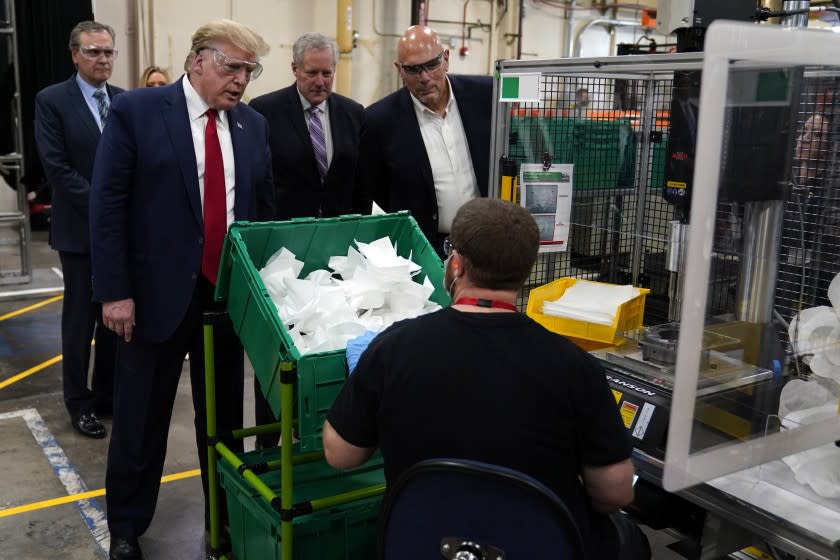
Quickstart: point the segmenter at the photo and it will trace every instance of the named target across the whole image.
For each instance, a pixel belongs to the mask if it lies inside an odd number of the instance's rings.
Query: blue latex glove
[[[346,349],[346,356],[348,367],[348,374],[352,374],[362,354],[378,333],[373,331],[366,331],[364,334],[352,339],[348,341]]]

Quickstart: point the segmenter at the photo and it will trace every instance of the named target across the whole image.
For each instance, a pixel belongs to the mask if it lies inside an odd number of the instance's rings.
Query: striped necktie
[[[100,119],[101,126],[104,127],[106,119],[108,115],[108,105],[106,99],[106,95],[104,91],[100,90],[95,90],[93,96],[97,102]]]
[[[320,109],[316,106],[313,106],[308,109],[310,113],[310,134],[321,180],[323,182],[326,175],[328,167],[327,162],[327,155],[325,137],[324,131],[319,113]]]

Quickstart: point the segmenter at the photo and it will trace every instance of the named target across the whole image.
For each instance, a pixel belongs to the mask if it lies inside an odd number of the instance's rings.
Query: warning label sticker
[[[623,393],[620,392],[614,389],[612,389],[612,392],[614,396],[617,405],[619,403],[623,394]]]
[[[639,407],[632,403],[625,401],[620,408],[620,413],[626,428],[630,428],[632,424],[637,412]]]
[[[650,403],[645,402],[643,406],[637,422],[632,434],[635,437],[639,439],[643,439],[646,431],[656,407]]]

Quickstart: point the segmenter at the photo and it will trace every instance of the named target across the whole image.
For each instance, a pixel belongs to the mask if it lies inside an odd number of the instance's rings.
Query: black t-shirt
[[[519,313],[467,313],[448,308],[394,325],[376,337],[363,355],[326,417],[340,436],[355,446],[380,448],[384,457],[386,480],[391,485],[407,468],[424,459],[450,457],[476,460],[505,466],[527,473],[547,485],[565,501],[580,527],[592,558],[602,557],[615,546],[614,532],[606,517],[591,512],[579,479],[583,466],[603,466],[623,461],[631,455],[631,446],[601,366],[583,350]]]

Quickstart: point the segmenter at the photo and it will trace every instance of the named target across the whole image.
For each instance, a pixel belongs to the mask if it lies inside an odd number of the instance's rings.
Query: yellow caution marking
[[[60,354],[24,371],[9,378],[1,382],[0,383],[0,389],[2,389],[49,367],[63,360],[63,354]]]
[[[612,388],[612,392],[614,396],[617,405],[619,403],[623,395],[623,393],[618,391]]]
[[[85,492],[31,503],[2,510],[0,510],[0,518],[3,518],[56,506],[99,497],[105,495],[105,488]],[[200,475],[200,469],[190,470],[163,476],[161,482],[166,483],[180,480],[195,477]]]
[[[63,299],[64,295],[58,295],[15,311],[0,315],[0,322],[26,313]]]
[[[744,549],[743,548],[742,552],[749,555],[754,558],[758,560],[774,560],[773,557],[754,547],[748,547]]]
[[[625,401],[620,408],[620,413],[623,421],[626,428],[630,428],[636,416],[639,407],[635,404]]]

